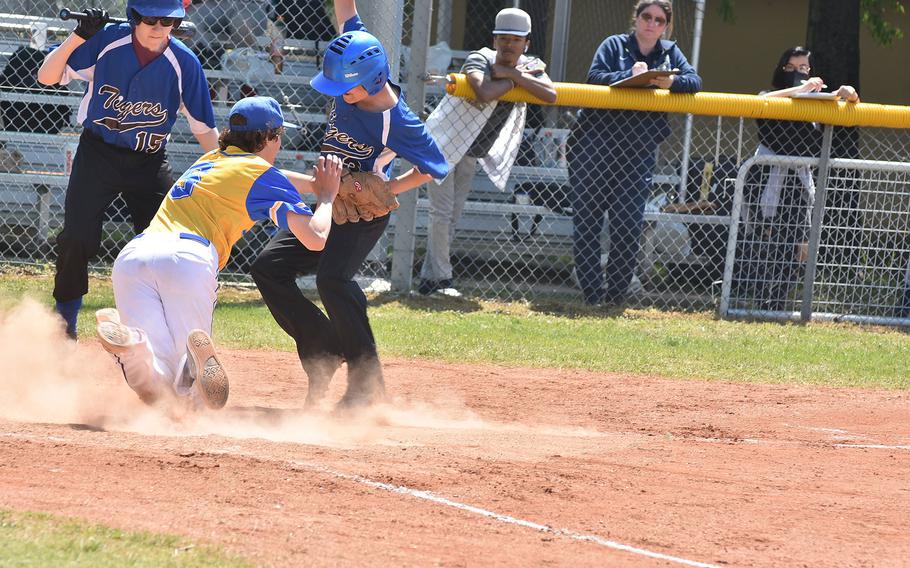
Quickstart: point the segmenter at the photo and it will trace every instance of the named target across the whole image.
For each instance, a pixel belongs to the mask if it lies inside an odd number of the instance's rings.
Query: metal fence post
[[[813,205],[809,239],[809,247],[802,296],[800,320],[807,323],[811,318],[815,276],[817,267],[821,230],[825,209],[825,203],[829,172],[834,127],[830,125],[824,125],[823,142],[819,161],[815,200]]]
[[[733,276],[736,259],[737,244],[739,236],[740,220],[742,213],[744,194],[744,188],[748,173],[756,158],[749,159],[739,167],[736,179],[733,199],[730,216],[731,215],[722,281],[722,287],[721,298],[717,310],[718,317],[724,318],[728,316],[732,287]]]
[[[379,39],[386,49],[391,69],[391,77],[397,79],[399,75],[403,18],[403,0],[394,0],[389,2],[362,2],[357,6],[358,10],[370,33]]]
[[[571,14],[572,0],[557,0],[554,10],[554,17],[553,32],[548,73],[553,81],[565,81],[566,58],[568,46],[569,26]]]
[[[400,74],[402,45],[403,15],[404,0],[393,0],[386,2],[362,2],[357,6],[358,12],[371,34],[378,38],[386,50],[390,66],[390,79],[397,84]],[[388,246],[389,238],[388,233],[384,233],[366,258],[366,263],[382,267],[379,271],[384,277],[388,258]]]
[[[38,212],[37,233],[37,241],[35,251],[41,251],[47,247],[50,228],[50,209],[51,199],[50,188],[46,185],[40,184],[36,186]]]
[[[449,46],[452,43],[451,34],[453,12],[452,7],[453,0],[438,0],[436,20],[436,42],[446,42]]]
[[[400,208],[395,211],[396,220],[394,233],[391,281],[392,289],[397,292],[405,292],[411,289],[412,270],[416,245],[417,189],[399,195]],[[409,68],[406,96],[407,103],[415,113],[421,114],[424,108],[426,87],[425,82],[427,52],[429,47],[432,6],[432,0],[416,0],[414,7]]]
[[[687,186],[692,138],[693,122],[693,114],[687,114],[685,119],[684,130],[683,144],[680,168],[678,195],[678,203],[685,203],[687,199]],[[699,66],[700,52],[700,48],[705,10],[705,0],[695,0],[695,18],[691,65],[697,71]]]

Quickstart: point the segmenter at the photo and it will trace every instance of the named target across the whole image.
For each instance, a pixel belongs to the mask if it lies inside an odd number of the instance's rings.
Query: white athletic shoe
[[[444,288],[440,288],[435,291],[432,295],[438,295],[450,297],[455,298],[462,298],[462,293],[454,287],[446,287]]]
[[[193,385],[206,406],[213,409],[220,409],[225,405],[229,394],[229,384],[226,372],[216,356],[212,340],[205,331],[197,329],[190,332],[187,341],[187,360],[189,369],[194,379]]]
[[[136,343],[137,339],[128,327],[118,322],[110,321],[102,321],[97,324],[96,328],[102,347],[108,352],[115,355],[119,355],[123,353],[130,347]]]
[[[108,322],[121,323],[119,312],[116,308],[104,308],[96,311],[95,313],[96,319],[96,323],[100,324],[101,323],[106,321]]]

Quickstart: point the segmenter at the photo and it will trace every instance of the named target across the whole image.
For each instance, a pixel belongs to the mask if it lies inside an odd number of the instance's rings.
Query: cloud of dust
[[[60,423],[84,422],[89,418],[103,415],[113,407],[122,404],[130,405],[130,400],[124,398],[122,389],[107,388],[101,378],[105,376],[110,377],[110,358],[103,352],[95,353],[78,349],[77,344],[65,338],[63,323],[57,315],[35,300],[26,299],[8,311],[0,313],[0,418],[17,421]]]
[[[210,435],[241,439],[262,439],[275,442],[305,444],[341,448],[369,445],[399,443],[402,430],[473,430],[486,429],[490,426],[462,403],[455,404],[451,400],[431,402],[407,402],[398,400],[349,413],[333,413],[330,405],[316,410],[230,406],[218,412],[187,412],[177,415],[171,413],[169,421],[150,414],[135,415],[129,422],[119,425],[133,431],[166,435],[199,436]]]
[[[330,407],[310,410],[231,405],[218,412],[196,412],[181,403],[149,408],[126,386],[112,358],[99,347],[95,349],[80,348],[66,338],[58,316],[34,300],[27,299],[6,312],[0,312],[0,419],[23,422],[78,423],[108,430],[160,436],[212,436],[336,447],[431,443],[435,437],[470,437],[478,432],[512,434],[535,433],[578,437],[599,434],[571,427],[495,422],[483,419],[455,394],[439,395],[432,401],[394,400],[354,413],[335,414]]]
[[[274,442],[312,445],[337,448],[348,448],[383,445],[411,445],[447,444],[457,440],[468,441],[480,437],[499,434],[513,438],[541,436],[581,438],[600,437],[601,433],[570,426],[494,422],[484,419],[454,396],[430,401],[410,401],[397,399],[352,413],[335,414],[328,408],[313,410],[230,406],[219,412],[190,413],[168,424],[151,424],[146,415],[140,431],[171,435],[210,435],[241,439],[261,439]]]

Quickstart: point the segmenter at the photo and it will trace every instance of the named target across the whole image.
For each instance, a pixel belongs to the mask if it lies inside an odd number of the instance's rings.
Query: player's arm
[[[411,190],[433,179],[444,179],[449,173],[448,163],[439,146],[429,133],[425,125],[415,115],[410,115],[406,121],[395,129],[394,134],[395,145],[390,147],[398,155],[413,165],[412,169],[389,181],[389,190],[395,195]]]
[[[46,85],[56,85],[63,80],[66,66],[71,54],[93,36],[104,28],[108,20],[108,12],[102,9],[88,8],[86,10],[88,17],[80,20],[76,27],[59,47],[49,53],[39,69],[36,77],[39,82]]]
[[[317,198],[316,210],[312,216],[293,213],[288,213],[288,226],[291,231],[306,248],[313,251],[319,251],[323,249],[331,228],[332,216],[332,204],[339,190],[342,171],[342,160],[335,155],[319,156],[314,169],[314,180],[312,186]]]
[[[395,195],[411,190],[431,180],[432,176],[428,174],[424,174],[413,167],[405,173],[393,179],[389,182],[391,192]]]
[[[62,80],[68,59],[74,50],[84,44],[86,40],[73,33],[71,33],[60,46],[50,52],[45,58],[37,73],[37,79],[41,84],[48,85],[56,85]]]
[[[314,186],[315,178],[312,176],[291,170],[286,170],[282,169],[281,171],[288,179],[297,191],[301,194],[315,194]]]
[[[343,29],[344,23],[357,14],[357,12],[355,0],[334,0],[334,7],[337,25],[340,31]]]
[[[205,152],[208,152],[213,150],[219,148],[219,133],[217,128],[212,128],[199,133],[193,133],[198,142]]]

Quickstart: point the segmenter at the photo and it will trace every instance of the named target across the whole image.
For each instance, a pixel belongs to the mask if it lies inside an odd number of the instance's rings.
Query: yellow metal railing
[[[673,94],[666,90],[656,89],[612,88],[604,86],[572,83],[555,83],[557,99],[553,106],[688,113],[699,115],[792,120],[821,123],[839,126],[856,126],[898,128],[910,128],[910,106],[887,105],[778,97],[762,97],[754,95],[703,92],[695,94]],[[463,74],[450,74],[446,92],[459,97],[474,98],[474,93]],[[522,88],[515,88],[499,99],[511,102],[526,102],[547,105]]]

